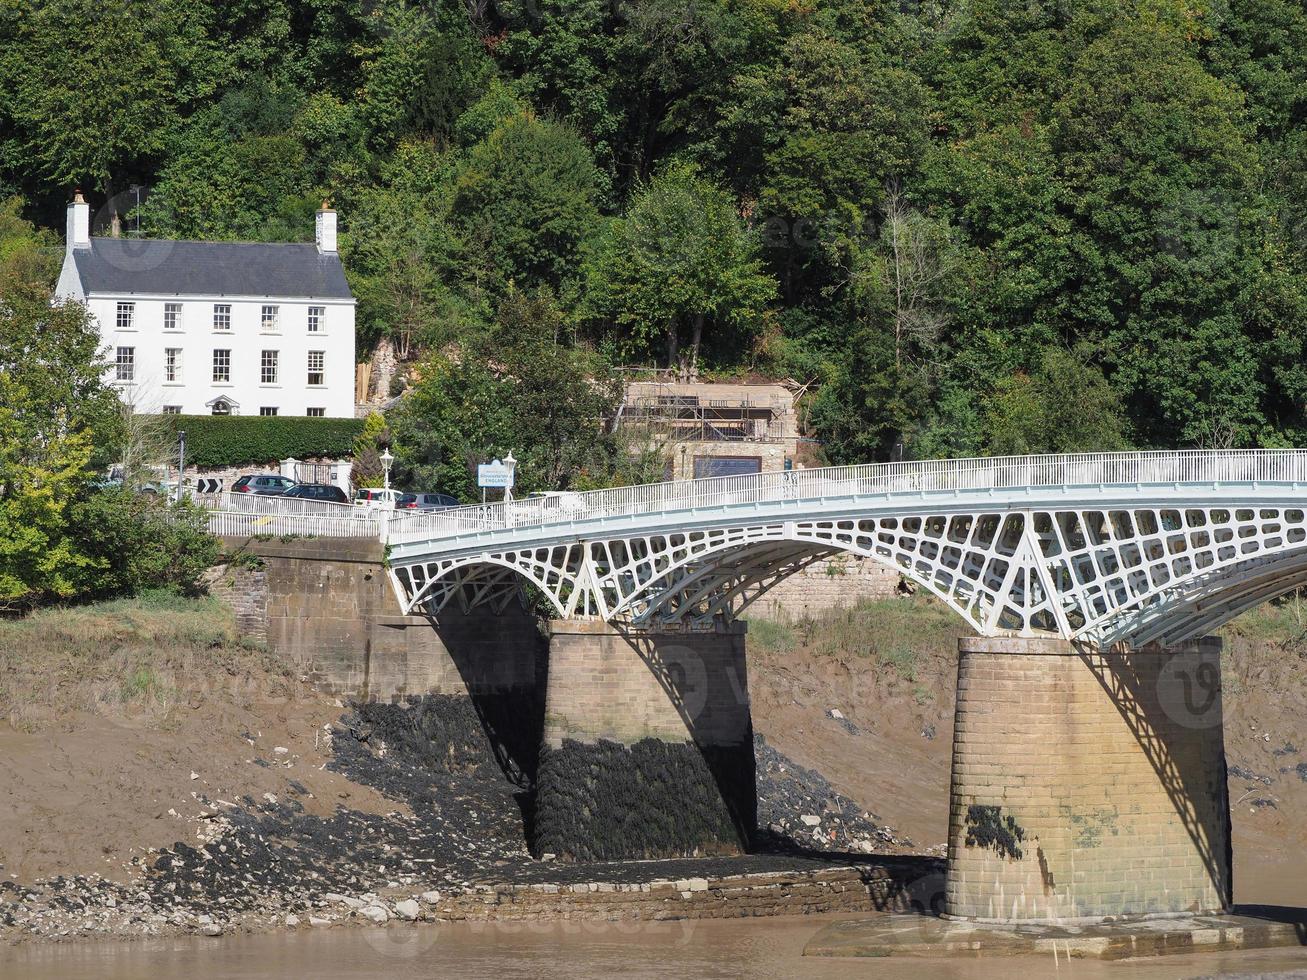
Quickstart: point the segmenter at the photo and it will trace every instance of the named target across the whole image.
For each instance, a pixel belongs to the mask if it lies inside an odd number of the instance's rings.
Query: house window
[[[231,349],[214,349],[213,354],[213,362],[212,379],[214,383],[229,383],[231,379]],[[229,414],[229,410],[222,413],[217,413],[215,405],[215,414]]]
[[[275,350],[263,350],[261,356],[261,384],[276,384],[278,380],[278,366],[279,352]]]
[[[325,408],[321,407],[309,407],[306,411],[307,417],[325,417]]]
[[[116,310],[116,325],[118,330],[133,330],[135,302],[118,302]]]
[[[175,414],[173,415],[181,414],[181,405],[164,405],[162,408],[162,414]]]
[[[178,348],[165,348],[165,381],[169,383],[176,383],[181,381],[181,368],[182,350]]]
[[[115,364],[116,380],[122,382],[130,382],[134,380],[134,347],[117,347],[116,352]]]
[[[269,417],[278,415],[278,408],[276,407],[262,406],[259,411],[260,416]]]
[[[307,325],[308,332],[321,332],[323,320],[325,316],[325,308],[321,306],[308,306]]]
[[[214,304],[213,311],[213,329],[216,331],[229,331],[231,328],[231,304]]]
[[[212,404],[211,414],[217,416],[227,416],[232,414],[232,404],[224,399],[219,399]]]
[[[164,329],[170,331],[182,330],[182,303],[165,303],[164,308]]]
[[[279,307],[275,305],[263,305],[261,315],[261,328],[263,332],[273,333],[277,331],[278,325]]]
[[[324,384],[324,374],[325,352],[321,351],[309,351],[307,357],[307,383],[311,386],[320,386]]]

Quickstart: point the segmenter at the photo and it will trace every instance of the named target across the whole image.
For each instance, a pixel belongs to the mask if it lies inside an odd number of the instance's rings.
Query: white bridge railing
[[[395,544],[437,539],[473,532],[674,511],[685,511],[788,500],[809,500],[870,495],[1071,486],[1203,483],[1307,483],[1307,450],[1178,451],[1000,457],[858,465],[661,483],[452,508],[422,515],[362,510],[356,506],[251,495],[219,495],[211,502],[213,533],[372,537]]]

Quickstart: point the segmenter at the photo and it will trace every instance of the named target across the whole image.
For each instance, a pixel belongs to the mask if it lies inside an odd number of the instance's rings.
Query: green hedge
[[[348,418],[318,418],[287,416],[239,416],[177,415],[167,417],[175,430],[185,430],[187,437],[187,466],[213,467],[271,463],[290,457],[301,459],[312,457],[347,458],[352,455],[354,441],[363,429],[363,420]]]

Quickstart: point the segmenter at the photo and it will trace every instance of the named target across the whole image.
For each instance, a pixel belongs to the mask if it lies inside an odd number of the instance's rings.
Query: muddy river
[[[1307,977],[1307,948],[1193,955],[1116,963],[1083,962],[1054,964],[1051,958],[960,960],[846,960],[803,958],[802,946],[829,918],[627,924],[601,923],[502,924],[496,925],[447,924],[379,929],[339,928],[328,932],[107,944],[21,947],[0,951],[0,980],[142,980],[160,978],[239,980],[381,978],[493,977],[497,980],[556,977],[571,980],[607,980],[612,977],[779,978],[803,977],[950,978],[1006,980],[1013,977],[1104,978],[1178,978],[1220,974],[1275,974],[1292,971]]]

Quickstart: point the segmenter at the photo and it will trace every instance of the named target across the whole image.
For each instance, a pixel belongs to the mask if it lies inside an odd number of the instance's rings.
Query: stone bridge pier
[[[946,916],[984,922],[1087,922],[1115,916],[1227,911],[1231,904],[1230,820],[1223,739],[1219,640],[1210,638],[1169,648],[1153,646],[1104,654],[1060,639],[972,638],[960,640],[945,908]]]
[[[745,624],[725,624],[713,631],[662,632],[624,629],[596,621],[556,620],[550,626],[543,736],[537,784],[534,850],[577,861],[740,853],[748,848],[756,823],[755,761],[745,658]]]

